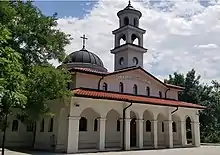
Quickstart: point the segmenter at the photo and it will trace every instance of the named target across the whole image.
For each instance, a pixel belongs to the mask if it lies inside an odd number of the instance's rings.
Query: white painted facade
[[[162,148],[185,147],[189,145],[194,146],[200,146],[200,141],[199,118],[198,112],[200,109],[157,104],[147,103],[128,102],[116,100],[100,99],[73,96],[70,101],[66,104],[59,100],[54,100],[49,103],[52,111],[54,114],[53,119],[49,117],[37,122],[35,148],[61,152],[74,153],[84,151],[90,151],[94,150],[103,151],[111,149],[120,150],[142,149],[149,148]],[[134,85],[138,86],[136,96],[142,96],[153,98],[160,98],[166,100],[178,100],[178,92],[183,90],[176,87],[170,87],[161,82],[144,70],[139,68],[129,70],[125,68],[133,66],[133,59],[135,56],[138,60],[137,66],[143,67],[143,55],[146,51],[143,47],[143,36],[144,32],[138,28],[140,15],[138,11],[129,10],[119,13],[120,30],[114,32],[116,40],[115,47],[111,52],[115,55],[115,70],[117,71],[113,74],[96,74],[85,72],[81,72],[75,71],[71,72],[73,78],[71,84],[72,88],[86,88],[95,90],[99,89],[103,90],[103,85],[107,83],[107,88],[106,92],[116,92],[120,95],[120,83],[123,83],[123,94],[134,94],[133,89]],[[30,147],[33,139],[33,132],[26,132],[26,126],[19,122],[16,130],[12,131],[14,118],[10,116],[6,137],[6,147]],[[139,42],[139,47],[133,46],[131,38],[126,41],[130,45],[120,46],[118,40],[125,31],[127,37],[131,37],[133,31],[138,36]],[[124,18],[128,16],[131,22],[126,29]],[[121,57],[125,58],[122,66],[119,62]],[[123,117],[123,109],[130,105],[125,112],[125,117]],[[150,89],[149,97],[147,91],[147,87],[151,88]],[[187,133],[191,133],[191,137],[187,136]],[[117,72],[122,69],[127,71]],[[84,125],[81,124],[84,119]],[[136,19],[136,25],[134,20],[131,19]],[[161,97],[159,94],[161,91]]]

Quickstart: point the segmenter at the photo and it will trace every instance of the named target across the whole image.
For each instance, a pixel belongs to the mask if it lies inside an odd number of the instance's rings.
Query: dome
[[[90,52],[84,48],[78,51],[73,52],[66,57],[63,63],[68,65],[69,66],[68,68],[76,67],[80,67],[84,68],[84,67],[88,68],[92,68],[101,71],[107,71],[104,66],[102,60],[95,54],[91,52]]]

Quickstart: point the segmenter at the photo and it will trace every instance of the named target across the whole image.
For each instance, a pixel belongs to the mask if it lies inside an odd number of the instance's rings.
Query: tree
[[[11,1],[7,2],[1,2],[2,7],[0,7],[0,12],[2,16],[0,20],[4,25],[8,27],[12,35],[12,39],[10,44],[16,51],[20,53],[22,58],[24,71],[26,75],[30,71],[33,66],[48,63],[49,60],[56,59],[59,61],[63,60],[65,56],[65,52],[64,48],[69,42],[70,37],[56,28],[57,24],[57,17],[56,19],[57,13],[52,16],[45,16],[38,8],[33,5],[31,1]]]
[[[57,99],[63,99],[62,102],[63,102],[70,97],[71,93],[67,86],[68,82],[70,82],[70,76],[69,72],[62,68],[58,69],[57,69],[51,65],[45,65],[43,66],[36,66],[32,69],[31,73],[28,78],[26,88],[27,103],[25,108],[24,108],[22,113],[18,116],[20,120],[26,124],[33,123],[34,129],[34,133],[33,131],[34,136],[32,145],[34,145],[35,141],[36,127],[36,121],[37,121],[42,117],[53,114],[51,111],[50,107],[48,106],[47,101]]]
[[[22,73],[21,60],[20,54],[18,53],[8,46],[8,41],[10,38],[11,40],[9,31],[3,26],[0,23],[0,117],[1,125],[3,132],[2,151],[2,155],[4,155],[5,140],[8,117],[13,112],[11,111],[15,108],[24,108],[24,106],[26,102],[26,98],[24,94],[25,77]]]

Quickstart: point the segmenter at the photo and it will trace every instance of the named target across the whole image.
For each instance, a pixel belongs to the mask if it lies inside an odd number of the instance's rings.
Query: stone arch
[[[172,125],[173,139],[173,145],[180,145],[181,143],[181,119],[179,115],[175,114],[173,114],[172,117],[172,122],[173,120]]]
[[[98,148],[99,142],[99,132],[95,131],[94,130],[94,120],[98,118],[100,118],[100,114],[95,111],[94,109],[89,107],[85,109],[81,112],[80,117],[86,119],[87,125],[86,123],[87,129],[86,131],[80,131],[79,134],[79,149],[93,148],[94,149]],[[80,124],[79,125],[80,127]]]
[[[144,122],[143,127],[143,145],[146,146],[152,146],[153,144],[153,136],[152,138],[153,134],[153,124],[152,120],[154,120],[154,116],[153,112],[152,112],[149,110],[145,110],[143,114],[143,118]]]
[[[125,44],[127,39],[125,34],[123,33],[119,35],[117,41],[119,46],[124,45]]]
[[[131,40],[132,44],[139,45],[140,46],[141,45],[140,41],[140,37],[136,34],[132,34],[131,36]]]
[[[106,127],[105,138],[106,142],[105,143],[107,148],[115,148],[120,147],[121,138],[122,130],[121,125],[118,132],[118,128],[117,124],[119,119],[120,121],[120,114],[115,110],[113,109],[109,111],[106,116]],[[122,123],[122,121],[119,122]]]
[[[157,115],[158,124],[157,125],[158,142],[159,147],[160,146],[164,146],[165,144],[165,128],[164,130],[165,126],[165,123],[164,125],[165,118],[164,114],[160,113]]]

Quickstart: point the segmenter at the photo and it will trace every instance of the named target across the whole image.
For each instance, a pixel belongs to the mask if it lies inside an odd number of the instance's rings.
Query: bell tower
[[[147,52],[147,49],[143,48],[143,36],[146,31],[140,28],[139,27],[139,21],[142,15],[142,13],[134,8],[131,4],[130,0],[128,6],[118,12],[117,15],[119,19],[119,28],[115,30],[112,32],[115,36],[115,42],[114,49],[111,50],[111,53],[115,55],[114,58],[114,67],[115,71],[118,70],[129,67],[135,66],[139,66],[143,67],[143,54]]]

